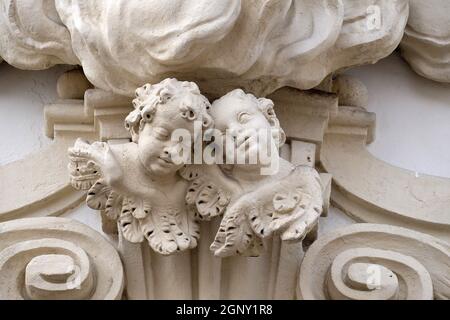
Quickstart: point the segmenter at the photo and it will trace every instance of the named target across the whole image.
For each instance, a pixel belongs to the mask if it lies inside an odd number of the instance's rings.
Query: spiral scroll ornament
[[[358,300],[417,300],[450,299],[450,248],[448,244],[431,236],[407,229],[393,226],[376,224],[354,224],[331,233],[318,240],[311,246],[306,254],[301,266],[297,294],[299,298],[311,300],[334,299],[341,300],[345,299]]]
[[[122,263],[116,250],[111,244],[98,233],[85,225],[67,218],[46,217],[38,218],[19,219],[0,224],[0,289],[0,299],[25,299],[29,300],[60,299],[120,299],[122,295],[124,279]]]

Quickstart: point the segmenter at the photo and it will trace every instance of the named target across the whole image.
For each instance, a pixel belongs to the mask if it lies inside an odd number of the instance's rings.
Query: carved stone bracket
[[[314,228],[325,204],[322,198],[321,182],[318,173],[312,168],[314,161],[310,160],[307,166],[295,165],[281,158],[276,150],[285,143],[285,136],[273,109],[273,102],[265,98],[257,98],[238,89],[232,91],[211,104],[201,93],[195,83],[168,78],[157,84],[147,84],[136,90],[136,97],[133,101],[134,110],[125,118],[124,125],[131,136],[132,142],[113,145],[101,142],[90,143],[79,139],[69,151],[71,184],[77,189],[88,190],[87,203],[90,208],[104,211],[109,218],[117,221],[124,238],[131,242],[140,242],[147,240],[152,249],[164,255],[195,248],[199,240],[198,221],[208,220],[223,213],[223,219],[211,247],[215,255],[223,257],[238,254],[258,256],[263,244],[260,240],[278,233],[284,241],[300,241]],[[185,158],[180,164],[181,155],[194,153],[198,139],[207,148],[212,146],[205,141],[207,131],[215,135],[215,148],[226,144],[228,150],[216,149],[215,163],[204,164],[204,152],[200,150],[200,164],[194,164]],[[271,154],[270,160],[274,165],[274,173],[264,174],[261,155],[265,150]],[[188,135],[181,141],[173,138],[173,134],[182,130]],[[245,156],[243,163],[235,158],[229,159],[230,145],[236,156]],[[113,110],[121,112],[123,108],[110,102],[109,98],[101,100],[114,106]],[[91,106],[89,94],[87,90],[84,106]],[[249,157],[254,155],[256,161],[248,165]],[[83,108],[84,115],[90,114],[89,109]],[[205,133],[196,129],[197,123]],[[226,157],[227,166],[222,165]],[[232,141],[224,140],[227,135]]]
[[[129,139],[129,133],[123,128],[123,118],[131,109],[130,99],[110,94],[101,90],[89,89],[91,85],[84,76],[82,70],[76,69],[65,73],[58,79],[57,88],[60,99],[44,108],[45,126],[45,134],[54,140],[49,146],[27,156],[23,159],[0,167],[0,186],[3,191],[0,195],[0,222],[18,218],[48,216],[56,216],[80,204],[85,196],[85,192],[77,191],[71,187],[67,173],[67,149],[80,137],[90,140],[99,140]]]
[[[380,300],[403,299],[422,300],[450,298],[450,281],[448,277],[450,270],[450,248],[447,243],[431,236],[403,228],[378,224],[355,224],[348,227],[342,228],[323,236],[312,245],[306,254],[302,263],[298,285],[298,296],[304,299],[320,300],[325,299]]]
[[[335,129],[331,127],[325,137],[322,151],[321,162],[326,171],[332,173],[334,185],[331,195],[333,204],[359,221],[390,224],[406,227],[430,234],[445,240],[450,241],[450,218],[448,214],[450,203],[450,179],[436,177],[419,174],[390,165],[376,158],[367,151],[366,146],[367,137],[361,128],[350,127]],[[353,110],[352,116],[362,112],[358,110]]]
[[[0,223],[0,283],[0,299],[95,299],[121,299],[124,285],[124,275],[121,261],[115,248],[98,233],[85,225],[67,218],[46,217],[42,218],[29,218]]]
[[[65,150],[73,143],[75,137],[61,136],[58,135],[50,146],[44,148],[36,153],[30,155],[23,159],[4,166],[0,167],[0,187],[2,191],[0,197],[0,221],[4,221],[26,217],[52,216],[61,214],[67,210],[76,206],[83,200],[84,193],[74,190],[69,184],[69,180],[67,176],[67,158]]]
[[[349,77],[338,76],[330,87],[335,93],[304,92],[293,89],[284,88],[269,96],[275,101],[277,114],[289,138],[293,140],[303,140],[316,144],[316,163],[326,172],[333,175],[333,183],[331,198],[333,204],[358,221],[398,225],[424,232],[448,241],[450,232],[449,208],[450,204],[450,179],[424,175],[390,165],[376,158],[367,150],[366,145],[375,139],[375,114],[367,111],[363,108],[367,102],[367,90],[361,82]]]
[[[444,9],[450,6],[443,0],[363,0],[230,1],[226,3],[198,0],[195,6],[186,0],[168,2],[119,0],[111,2],[0,0],[0,59],[22,69],[44,69],[56,64],[78,65],[60,77],[56,86],[60,100],[45,107],[45,133],[54,143],[16,162],[0,167],[0,299],[120,299],[127,278],[126,298],[133,299],[165,298],[264,299],[449,299],[450,179],[422,175],[390,165],[372,156],[365,146],[375,139],[375,114],[366,111],[368,90],[357,80],[336,74],[347,67],[374,62],[390,54],[402,40],[401,53],[417,72],[434,80],[449,82],[449,20]],[[187,154],[194,153],[198,138],[194,121],[204,130],[217,129],[219,137],[233,130],[232,140],[224,143],[249,155],[263,145],[270,146],[279,166],[270,178],[254,172],[263,165],[215,162],[207,165],[189,162],[176,163],[171,157],[183,147],[183,141],[169,141],[173,132],[181,128],[191,134]],[[90,208],[101,211],[104,233],[118,233],[123,267],[116,249],[96,232],[78,222],[56,217],[85,200]],[[356,224],[317,239],[319,217],[326,217],[331,202],[355,220],[377,224]],[[255,140],[248,132],[255,127],[270,133],[267,140]],[[215,138],[199,143],[206,147],[219,144]]]
[[[366,145],[374,139],[375,133],[375,114],[366,111],[360,103],[362,98],[359,103],[352,103],[352,106],[340,105],[337,113],[330,117],[327,129],[323,137],[323,145],[321,151],[320,162],[325,171],[333,174],[332,203],[358,221],[391,224],[406,227],[430,234],[448,241],[450,233],[450,216],[448,215],[450,202],[450,179],[420,174],[390,165],[376,158],[366,149]],[[341,85],[347,85],[344,92],[361,92],[361,85],[353,81],[339,81]],[[349,102],[347,98],[342,102]]]
[[[220,216],[200,223],[200,240],[196,249],[172,256],[161,256],[149,248],[147,244],[134,244],[129,242],[120,234],[119,248],[124,264],[127,281],[127,299],[294,299],[299,269],[304,253],[305,242],[309,243],[315,240],[317,229],[312,230],[301,243],[282,242],[277,236],[263,241],[265,249],[259,257],[251,257],[235,256],[222,259],[212,256],[209,247],[213,241],[220,224]],[[291,141],[284,145],[281,151],[283,158],[290,161],[294,164],[312,166],[316,152],[314,144],[298,141]],[[323,206],[324,213],[328,210],[331,185],[331,178],[329,174],[321,174],[324,202]],[[176,282],[178,290],[174,291],[172,286]]]

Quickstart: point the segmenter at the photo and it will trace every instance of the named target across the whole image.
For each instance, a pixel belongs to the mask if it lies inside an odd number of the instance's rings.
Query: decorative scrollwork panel
[[[298,288],[298,294],[300,298],[317,300],[328,299],[375,300],[406,299],[420,300],[439,299],[450,299],[450,251],[447,243],[431,236],[403,228],[378,224],[355,224],[335,231],[322,237],[311,246],[302,263]]]
[[[19,219],[0,224],[0,280],[2,284],[0,288],[0,299],[95,299],[121,299],[124,283],[124,272],[118,253],[112,245],[98,233],[85,225],[69,219],[52,217]]]

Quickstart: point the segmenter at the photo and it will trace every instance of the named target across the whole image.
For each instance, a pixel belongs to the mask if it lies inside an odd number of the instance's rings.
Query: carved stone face
[[[256,155],[260,152],[260,148],[264,147],[264,152],[270,151],[269,138],[272,127],[271,125],[254,100],[248,97],[241,97],[232,95],[228,95],[214,102],[211,112],[214,120],[215,128],[222,132],[235,136],[235,154],[238,152],[245,152],[245,159],[247,163],[251,154]],[[257,160],[256,164],[260,164],[259,157],[253,157]],[[259,132],[263,133],[258,135]]]
[[[184,165],[182,164],[175,164],[172,160],[173,155],[180,153],[180,146],[179,142],[171,140],[172,132],[177,129],[185,129],[193,133],[193,122],[182,118],[177,104],[169,102],[162,106],[158,107],[151,122],[146,124],[139,135],[138,144],[139,158],[143,166],[146,168],[150,175],[157,176],[161,176],[173,174]]]

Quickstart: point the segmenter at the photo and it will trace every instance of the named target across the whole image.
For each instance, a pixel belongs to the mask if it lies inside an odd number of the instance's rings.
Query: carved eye
[[[267,113],[267,115],[271,117],[276,115],[275,114],[275,113],[273,108],[268,108]]]
[[[238,122],[242,124],[246,123],[251,119],[251,115],[247,112],[242,112],[240,113],[239,113],[237,118]]]
[[[159,127],[153,130],[155,137],[160,140],[166,140],[168,139],[170,135],[169,131],[163,128]]]
[[[181,113],[181,117],[187,119],[191,121],[196,119],[196,113],[190,108],[186,107]]]
[[[142,113],[142,117],[144,121],[149,123],[150,122],[151,122],[153,117],[152,113],[148,110],[147,110]]]

